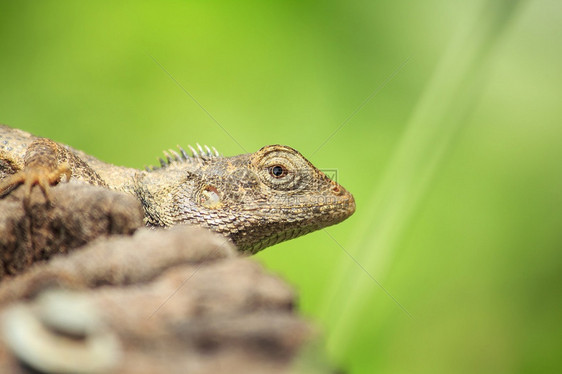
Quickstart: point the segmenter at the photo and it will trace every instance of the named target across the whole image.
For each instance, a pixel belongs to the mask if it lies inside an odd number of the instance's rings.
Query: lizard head
[[[297,151],[287,146],[269,145],[254,153],[230,157],[223,157],[203,152],[187,159],[183,162],[171,162],[168,166],[148,173],[173,173],[177,182],[173,187],[165,187],[164,195],[168,197],[166,212],[156,211],[154,215],[146,212],[153,224],[169,226],[181,223],[188,223],[200,225],[227,236],[241,251],[255,253],[267,247],[343,221],[355,212],[355,202],[353,196],[340,185],[314,166]]]

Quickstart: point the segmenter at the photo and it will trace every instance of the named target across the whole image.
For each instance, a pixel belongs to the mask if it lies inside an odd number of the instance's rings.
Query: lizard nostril
[[[339,185],[335,184],[331,189],[334,194],[339,195],[342,193],[342,190]]]

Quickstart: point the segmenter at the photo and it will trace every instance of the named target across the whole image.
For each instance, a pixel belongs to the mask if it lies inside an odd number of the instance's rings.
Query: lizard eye
[[[285,149],[280,146],[270,146],[270,149],[264,155],[262,150],[253,155],[252,163],[262,182],[271,189],[279,191],[296,192],[308,186],[309,175],[305,171],[310,169],[308,162],[299,155],[293,153],[296,151],[290,151]]]
[[[281,178],[287,175],[288,173],[288,171],[284,166],[280,165],[275,165],[269,168],[269,170],[270,175],[271,175],[275,178]]]

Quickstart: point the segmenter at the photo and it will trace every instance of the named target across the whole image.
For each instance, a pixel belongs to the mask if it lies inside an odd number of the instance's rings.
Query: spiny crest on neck
[[[145,171],[153,171],[163,169],[178,163],[203,163],[209,160],[222,157],[216,149],[215,147],[210,147],[206,145],[202,146],[198,143],[196,143],[197,149],[188,144],[191,155],[181,146],[177,145],[179,152],[172,149],[165,150],[163,151],[165,158],[159,157],[158,159],[161,166],[145,166]]]

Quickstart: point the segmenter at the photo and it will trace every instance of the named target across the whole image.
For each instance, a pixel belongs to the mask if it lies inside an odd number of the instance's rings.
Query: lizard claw
[[[71,177],[71,172],[67,163],[62,163],[54,170],[50,172],[48,168],[40,167],[26,168],[6,178],[4,181],[0,182],[0,197],[3,197],[22,184],[24,185],[24,203],[28,208],[30,200],[31,192],[34,185],[38,185],[41,189],[47,202],[51,202],[50,187],[53,185],[57,184],[62,176],[65,175],[67,180]]]

